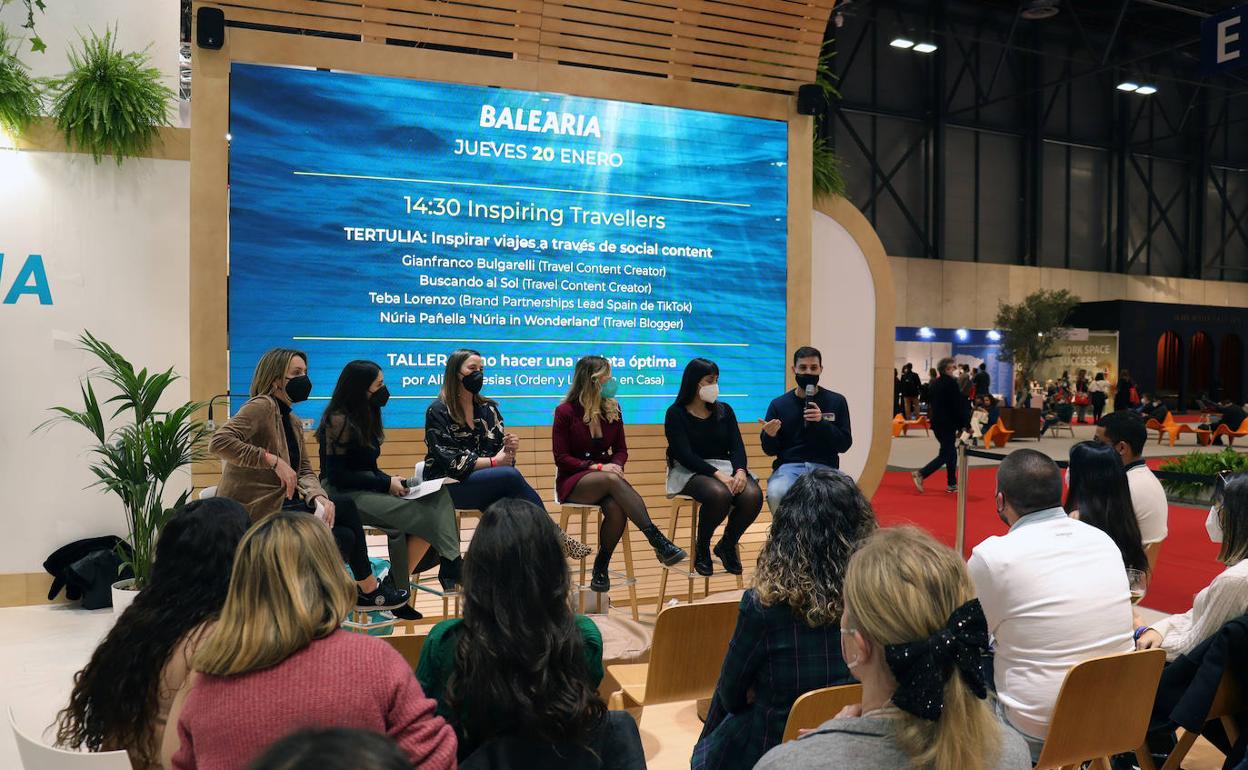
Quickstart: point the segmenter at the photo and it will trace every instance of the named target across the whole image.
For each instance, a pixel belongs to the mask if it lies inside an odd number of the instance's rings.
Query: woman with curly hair
[[[479,748],[487,755],[509,755],[511,767],[576,766],[575,758],[597,754],[605,768],[644,770],[645,760],[635,722],[622,711],[611,717],[596,690],[604,675],[601,632],[590,618],[573,614],[569,600],[571,582],[558,530],[544,510],[524,500],[505,498],[486,508],[465,558],[463,618],[443,621],[432,628],[423,646],[416,674],[423,690],[439,702],[438,711],[457,730],[461,761]],[[555,765],[546,765],[539,759],[556,753],[564,759]]]
[[[876,530],[876,518],[869,503],[849,476],[832,469],[817,469],[798,478],[774,513],[768,540],[758,558],[753,587],[742,596],[737,624],[721,672],[702,733],[692,755],[692,770],[745,770],[753,767],[763,754],[779,743],[791,708],[797,697],[812,690],[854,681],[841,655],[839,620],[843,607],[842,585],[849,559],[861,541]]]
[[[58,715],[57,746],[103,751],[125,749],[136,770],[151,770],[167,765],[160,753],[171,705],[188,680],[191,657],[225,601],[235,550],[251,522],[245,508],[233,500],[218,497],[190,503],[165,524],[156,547],[156,556],[148,584],[121,616],[76,677],[69,704]]]

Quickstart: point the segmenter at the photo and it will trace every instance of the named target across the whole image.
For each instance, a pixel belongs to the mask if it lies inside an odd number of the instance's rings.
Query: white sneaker
[[[924,480],[920,471],[913,471],[910,475],[918,493],[922,494],[924,491],[923,482]]]

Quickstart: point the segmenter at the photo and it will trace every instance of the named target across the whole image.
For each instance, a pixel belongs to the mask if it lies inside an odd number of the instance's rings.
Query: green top
[[[440,622],[431,629],[422,647],[416,671],[416,676],[426,696],[438,702],[437,714],[451,723],[455,723],[444,699],[446,684],[454,667],[458,633],[463,619],[457,618]],[[597,688],[605,675],[602,661],[603,645],[601,634],[593,620],[583,615],[577,615],[575,619],[584,639],[586,661],[591,687]]]

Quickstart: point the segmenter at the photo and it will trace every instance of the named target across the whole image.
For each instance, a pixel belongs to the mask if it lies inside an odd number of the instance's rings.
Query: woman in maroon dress
[[[624,476],[627,448],[619,404],[614,397],[617,385],[607,360],[599,356],[585,356],[577,362],[571,387],[564,401],[555,411],[552,432],[552,448],[557,467],[556,492],[560,502],[600,505],[603,515],[599,537],[599,550],[595,559],[590,587],[597,592],[609,591],[610,582],[607,570],[614,550],[625,530],[627,520],[632,520],[646,537],[661,563],[670,567],[686,558],[686,552],[663,535],[650,519],[645,502]]]

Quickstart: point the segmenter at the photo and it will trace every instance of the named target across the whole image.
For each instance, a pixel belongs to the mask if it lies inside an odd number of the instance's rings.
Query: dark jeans
[[[362,524],[355,501],[348,497],[338,496],[329,497],[335,508],[335,518],[332,532],[341,555],[348,564],[355,581],[364,580],[372,574],[371,565],[367,550],[367,544]],[[283,504],[283,510],[291,510],[304,513],[310,513],[307,505],[302,500],[294,500]]]
[[[516,468],[509,466],[477,469],[465,481],[444,485],[451,497],[454,507],[458,509],[474,509],[483,511],[490,505],[498,500],[512,498],[525,500],[544,510],[544,504],[540,496],[528,483]]]
[[[942,434],[937,432],[936,436],[939,443],[939,454],[921,470],[920,474],[924,479],[936,472],[943,464],[946,468],[947,478],[947,486],[955,486],[957,482],[957,464],[956,433]]]

